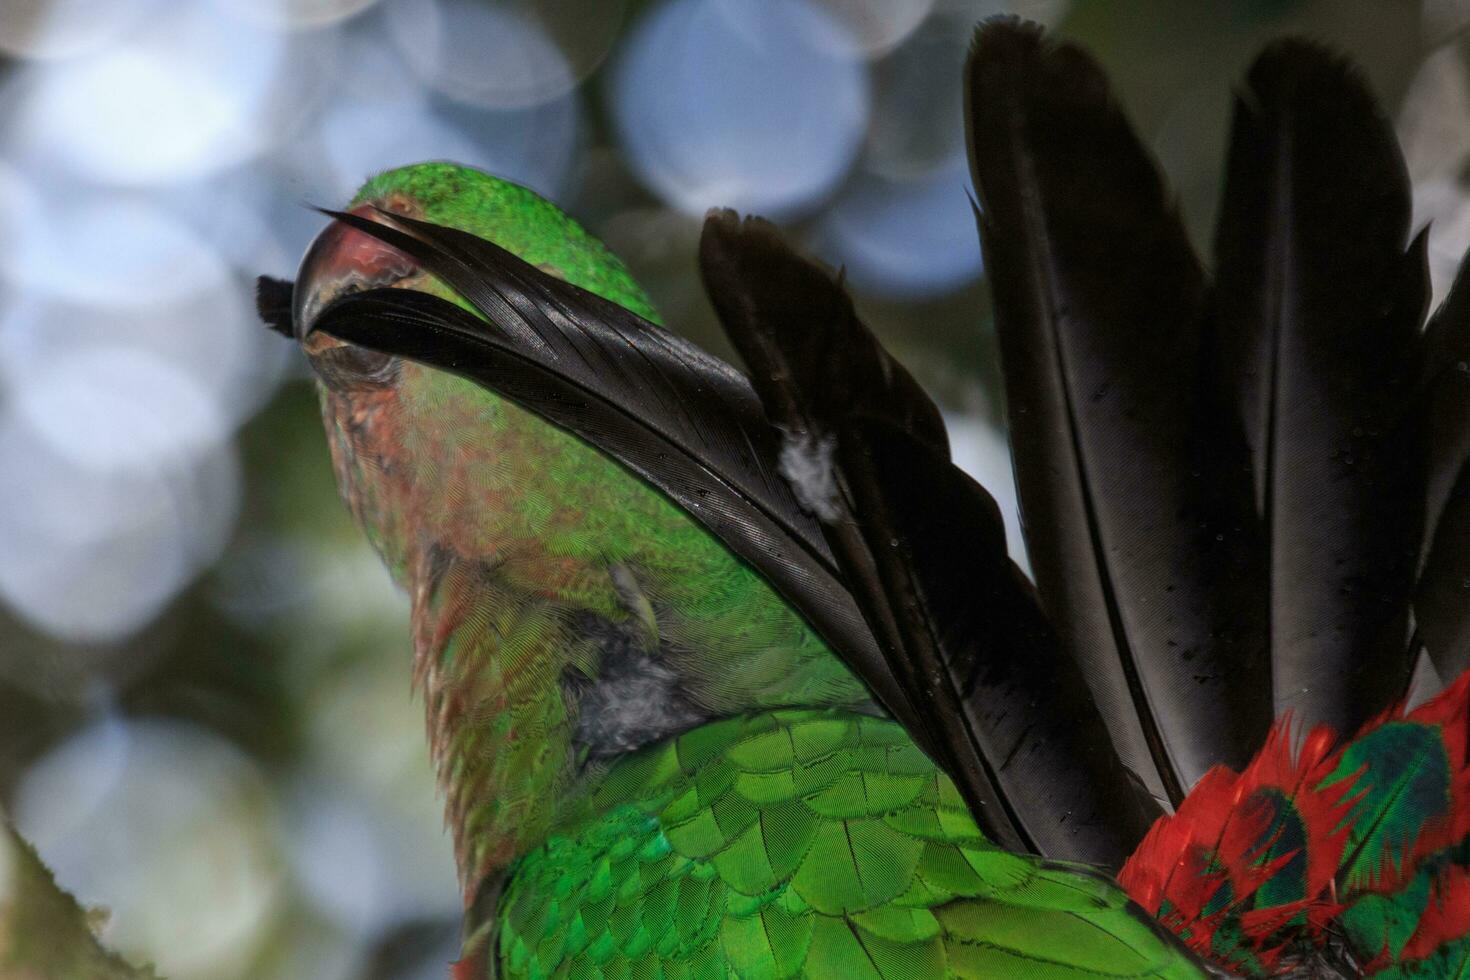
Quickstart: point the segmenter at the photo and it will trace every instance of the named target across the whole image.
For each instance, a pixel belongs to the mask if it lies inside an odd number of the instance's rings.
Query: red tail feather
[[[1325,728],[1311,732],[1299,753],[1291,753],[1290,720],[1283,718],[1271,731],[1265,745],[1242,774],[1217,766],[1201,779],[1173,817],[1158,820],[1120,874],[1120,881],[1133,897],[1205,956],[1223,957],[1215,936],[1225,921],[1238,920],[1250,944],[1239,953],[1253,958],[1269,969],[1282,952],[1271,938],[1299,915],[1319,923],[1337,912],[1330,888],[1346,841],[1347,783],[1322,793],[1309,791],[1332,771],[1333,734]],[[1297,898],[1256,909],[1255,895],[1304,855],[1304,881]],[[1303,826],[1306,847],[1282,848],[1284,808],[1294,811]]]
[[[1340,745],[1334,733],[1322,727],[1309,733],[1298,752],[1291,751],[1290,718],[1278,720],[1263,748],[1242,774],[1218,767],[1204,776],[1174,814],[1157,822],[1119,875],[1132,897],[1205,956],[1251,973],[1268,974],[1285,952],[1328,945],[1335,921],[1357,893],[1398,891],[1434,857],[1448,868],[1434,882],[1432,899],[1398,961],[1424,958],[1445,942],[1470,934],[1470,872],[1444,859],[1447,850],[1470,840],[1470,675],[1469,671],[1438,696],[1405,716],[1402,705],[1367,724],[1354,741]],[[1428,764],[1415,759],[1360,765],[1356,772],[1339,771],[1365,757],[1356,741],[1384,727],[1408,722],[1438,731],[1448,766],[1444,812],[1423,822],[1407,840],[1358,832],[1359,803],[1368,799],[1377,780],[1405,780],[1404,764]],[[1343,862],[1366,859],[1373,873],[1342,883]],[[1349,838],[1355,839],[1382,852],[1364,855],[1347,852]]]

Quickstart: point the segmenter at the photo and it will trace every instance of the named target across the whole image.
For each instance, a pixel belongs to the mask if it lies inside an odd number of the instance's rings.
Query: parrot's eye
[[[396,382],[400,368],[399,360],[387,354],[352,345],[334,343],[311,353],[311,362],[316,373],[328,387],[338,390],[369,387],[386,387]]]

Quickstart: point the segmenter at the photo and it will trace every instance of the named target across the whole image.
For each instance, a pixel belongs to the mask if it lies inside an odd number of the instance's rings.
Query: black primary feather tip
[[[268,328],[289,339],[295,339],[292,312],[292,303],[294,291],[294,282],[263,275],[256,279],[256,308],[259,316]]]

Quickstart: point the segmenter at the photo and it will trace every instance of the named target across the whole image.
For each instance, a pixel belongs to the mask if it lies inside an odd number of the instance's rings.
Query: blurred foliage
[[[98,945],[93,930],[94,923],[106,915],[105,911],[85,911],[72,896],[61,890],[31,847],[6,826],[0,834],[0,975],[10,980],[153,980],[155,974],[147,968],[136,968]]]

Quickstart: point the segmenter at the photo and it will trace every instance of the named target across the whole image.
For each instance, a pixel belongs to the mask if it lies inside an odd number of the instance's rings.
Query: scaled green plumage
[[[789,710],[715,722],[622,761],[558,825],[545,845],[518,861],[502,904],[500,951],[505,977],[673,977],[990,978],[1200,977],[1200,969],[1106,877],[1090,870],[1003,852],[983,840],[953,786],[892,721],[838,712]]]

